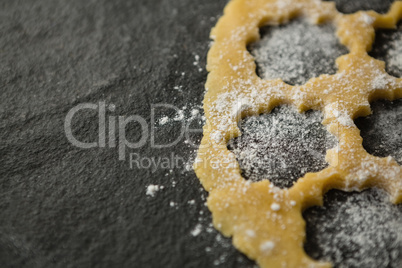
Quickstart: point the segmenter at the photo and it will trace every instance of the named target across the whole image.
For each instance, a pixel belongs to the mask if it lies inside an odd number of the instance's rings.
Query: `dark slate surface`
[[[203,204],[206,196],[193,172],[183,172],[182,168],[169,170],[130,169],[127,161],[119,161],[117,148],[102,148],[82,149],[72,146],[65,137],[63,124],[67,112],[77,104],[89,102],[96,104],[101,101],[115,105],[116,110],[107,115],[141,115],[150,125],[151,117],[151,105],[162,102],[178,106],[201,104],[207,72],[193,65],[196,54],[200,56],[200,66],[204,67],[210,29],[222,12],[226,0],[187,1],[181,0],[114,0],[84,1],[40,0],[32,1],[2,0],[0,4],[0,185],[0,267],[252,267],[253,263],[235,250],[228,239],[223,238],[214,230],[204,231],[211,219],[209,212]],[[97,141],[98,113],[89,110],[79,113],[73,120],[73,134],[85,142]],[[193,157],[193,148],[181,140],[176,146],[163,149],[151,148],[149,139],[145,147],[127,152],[136,152],[148,157],[157,156],[168,157],[173,153],[184,158]],[[175,139],[180,125],[176,122],[158,128],[156,132],[157,142],[166,143]],[[127,127],[127,138],[133,141],[139,139],[140,125],[132,124]],[[164,189],[153,198],[145,194],[148,184],[165,185]],[[197,224],[202,224],[203,232],[194,238],[190,233]],[[170,201],[177,202],[177,207],[170,207]],[[195,205],[187,205],[189,200],[195,200]],[[180,84],[183,90],[174,90]],[[195,135],[195,144],[201,136]]]

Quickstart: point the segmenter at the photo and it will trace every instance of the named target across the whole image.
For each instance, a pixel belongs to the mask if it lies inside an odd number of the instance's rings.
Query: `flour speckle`
[[[274,204],[271,204],[271,210],[274,211],[279,211],[281,207],[280,206],[280,205],[276,203],[272,203]]]
[[[156,193],[164,188],[163,186],[155,185],[151,185],[153,184],[149,185],[148,184],[146,191],[146,195],[153,197],[157,194]]]
[[[271,241],[265,241],[267,242],[263,242],[260,246],[260,250],[265,254],[270,254],[274,248],[275,247],[275,243]]]
[[[159,123],[160,125],[164,125],[169,121],[169,117],[165,116],[159,119]]]
[[[197,224],[193,230],[191,231],[191,235],[194,236],[194,237],[199,235],[202,231],[202,226],[201,224]]]

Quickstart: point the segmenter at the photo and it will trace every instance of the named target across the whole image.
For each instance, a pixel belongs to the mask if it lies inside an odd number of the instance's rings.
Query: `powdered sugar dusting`
[[[402,77],[402,21],[398,25],[396,30],[382,29],[377,30],[376,35],[376,40],[373,46],[373,49],[370,53],[370,55],[380,60],[385,61],[386,65],[386,69],[388,73],[394,76],[398,77]]]
[[[399,31],[395,34],[394,40],[392,40],[390,44],[390,48],[387,56],[388,68],[393,69],[395,73],[396,72],[402,73],[402,23],[399,27]]]
[[[395,1],[393,0],[365,0],[361,1],[351,0],[323,0],[326,1],[334,1],[336,4],[337,9],[341,12],[346,14],[353,13],[357,12],[361,10],[373,10],[379,13],[386,13],[389,9],[391,5],[391,3]]]
[[[363,145],[368,152],[376,156],[383,157],[391,156],[402,166],[402,100],[397,100],[393,102],[385,101],[379,101],[372,103],[373,114],[366,117],[357,119],[356,124],[361,131],[361,134],[363,138]]]
[[[307,224],[307,237],[306,250],[313,258],[323,260],[332,261],[336,267],[402,267],[402,205],[392,205],[387,198],[386,194],[380,190],[373,189],[359,193],[346,193],[334,190],[329,192],[324,198],[324,207],[316,207],[308,209],[304,214]]]
[[[322,118],[321,113],[317,111],[312,111],[302,114],[298,113],[295,109],[289,106],[281,106],[276,108],[269,114],[247,118],[240,123],[240,125],[243,135],[229,142],[229,147],[235,154],[245,177],[253,181],[257,181],[263,179],[268,179],[276,185],[280,187],[289,187],[299,178],[306,173],[319,171],[327,166],[325,159],[326,150],[336,145],[336,138],[325,130],[324,126],[321,124]]]
[[[337,57],[347,53],[347,49],[340,44],[335,34],[335,28],[331,25],[313,25],[303,20],[295,20],[285,25],[277,27],[264,28],[263,34],[264,36],[261,40],[250,47],[251,53],[255,56],[260,76],[265,79],[273,79],[280,78],[290,84],[304,84],[310,78],[317,77],[322,74],[334,74],[336,71],[335,61]]]

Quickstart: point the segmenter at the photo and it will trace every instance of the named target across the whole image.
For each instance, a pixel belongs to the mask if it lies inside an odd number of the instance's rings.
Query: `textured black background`
[[[68,110],[80,103],[105,101],[116,105],[116,112],[110,115],[140,115],[150,122],[151,104],[166,103],[181,106],[191,103],[201,104],[207,71],[200,72],[193,64],[196,53],[200,56],[200,66],[204,66],[209,44],[209,33],[227,1],[148,0],[72,1],[57,0],[25,1],[3,0],[0,4],[0,111],[1,158],[0,166],[0,267],[211,267],[214,261],[225,255],[227,261],[220,267],[243,267],[249,261],[231,246],[216,244],[213,251],[207,255],[204,248],[215,245],[217,232],[204,232],[195,238],[189,234],[197,224],[200,211],[204,213],[207,222],[212,221],[204,204],[198,180],[193,172],[183,173],[178,169],[166,176],[166,169],[157,171],[130,169],[127,162],[118,161],[116,149],[82,149],[72,146],[65,137],[63,123]],[[97,115],[94,111],[75,115],[73,128],[76,136],[94,142],[97,136]],[[177,146],[167,149],[152,149],[149,144],[138,150],[130,150],[145,156],[170,156],[171,151],[182,157],[188,157],[192,149],[181,141]],[[166,185],[153,199],[145,194],[148,184]],[[175,136],[175,125],[166,127],[158,142],[163,143]],[[134,124],[127,132],[134,135],[140,129]],[[179,203],[178,210],[169,206],[170,200]],[[183,85],[183,91],[173,90],[175,85]],[[196,200],[196,205],[187,205],[186,201]],[[173,178],[177,181],[176,188],[171,187]]]
[[[70,109],[79,103],[104,101],[115,104],[116,110],[112,115],[140,115],[150,121],[151,104],[163,102],[179,106],[190,104],[201,104],[207,72],[193,65],[195,55],[200,55],[200,66],[204,66],[209,43],[208,38],[211,28],[222,13],[226,0],[191,1],[187,0],[107,0],[89,1],[41,0],[31,1],[1,0],[0,5],[0,227],[0,267],[212,267],[250,267],[254,265],[231,246],[228,239],[220,238],[215,230],[193,237],[190,233],[199,222],[200,211],[205,222],[210,222],[210,215],[203,203],[206,195],[194,174],[177,169],[167,175],[166,169],[157,171],[130,169],[127,162],[117,160],[117,150],[104,148],[80,149],[73,146],[66,139],[63,126],[65,116]],[[97,135],[97,113],[79,113],[74,119],[75,135],[94,142]],[[169,156],[171,152],[183,157],[189,157],[193,150],[187,145],[181,142],[170,149],[153,149],[148,145],[136,151],[145,156]],[[173,124],[163,129],[159,142],[171,140],[178,128]],[[165,189],[152,198],[144,194],[148,184],[164,185]],[[140,128],[134,125],[129,129],[133,139]],[[178,202],[178,208],[170,208],[170,201]],[[184,86],[182,91],[173,90],[178,85]],[[195,205],[188,205],[187,201],[195,199]],[[172,180],[178,181],[176,187],[172,187]],[[212,252],[206,253],[206,247],[212,247]],[[216,236],[223,241],[217,244]],[[213,264],[221,258],[223,262]]]

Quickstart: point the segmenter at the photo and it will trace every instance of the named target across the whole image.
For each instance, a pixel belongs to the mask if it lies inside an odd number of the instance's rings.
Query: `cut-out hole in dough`
[[[383,157],[392,156],[398,163],[402,165],[402,99],[391,101],[381,100],[371,103],[373,114],[366,117],[362,117],[355,120],[356,126],[360,129],[363,140],[363,146],[368,153],[376,156]]]
[[[273,79],[280,78],[285,82],[292,85],[300,85],[305,83],[310,79],[318,76],[322,74],[335,74],[337,69],[335,61],[339,56],[348,53],[347,48],[340,44],[335,34],[335,27],[331,24],[314,25],[303,19],[296,19],[285,25],[275,26],[265,26],[260,29],[261,40],[249,45],[248,49],[255,59],[257,66],[257,74],[264,79]]]
[[[376,38],[371,51],[369,55],[386,63],[386,70],[389,74],[399,78],[402,77],[402,21],[399,22],[396,30],[388,29],[380,29],[376,31]]]
[[[337,141],[335,137],[327,131],[321,123],[322,119],[322,114],[318,111],[309,111],[303,114],[298,113],[293,107],[287,106],[280,106],[273,109],[271,113],[245,118],[239,125],[243,135],[229,141],[228,148],[235,154],[241,168],[243,177],[252,181],[258,181],[264,179],[268,179],[276,186],[282,188],[291,187],[298,179],[308,172],[317,172],[323,169],[328,165],[325,160],[326,150],[335,146]]]
[[[361,10],[367,11],[368,10],[373,10],[377,12],[382,14],[387,12],[394,1],[395,0],[365,0],[361,1],[351,0],[323,0],[326,1],[331,1],[335,2],[337,10],[345,14],[348,14],[357,12]]]
[[[374,188],[360,193],[356,192],[348,193],[337,190],[331,190],[324,197],[324,206],[308,208],[302,215],[306,221],[307,239],[304,250],[314,259],[331,261],[335,267],[344,267],[355,268],[359,267],[376,268],[388,267],[397,268],[402,267],[402,205],[394,205],[389,202],[385,192]]]

